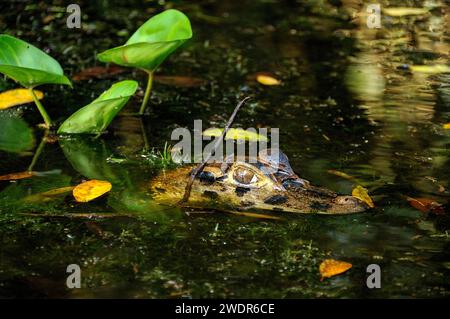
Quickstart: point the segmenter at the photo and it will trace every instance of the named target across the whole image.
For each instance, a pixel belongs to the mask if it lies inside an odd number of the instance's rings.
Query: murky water
[[[42,153],[35,155],[44,133],[36,126],[41,119],[32,104],[4,113],[21,115],[33,130],[36,145],[31,151],[16,153],[0,151],[0,175],[26,170],[31,164],[40,175],[14,182],[0,182],[0,296],[5,297],[296,297],[376,298],[383,297],[444,297],[450,294],[449,211],[440,216],[429,216],[410,206],[406,197],[429,198],[443,204],[448,203],[450,175],[450,132],[441,126],[450,121],[450,75],[410,72],[403,65],[448,64],[449,44],[449,10],[444,1],[426,2],[432,10],[425,16],[390,17],[383,14],[381,29],[368,29],[363,14],[365,6],[359,1],[346,0],[338,8],[324,1],[277,3],[273,1],[207,2],[200,4],[178,3],[174,6],[191,17],[195,37],[161,66],[157,74],[191,76],[207,80],[204,86],[185,88],[155,82],[150,115],[142,119],[124,115],[117,118],[108,133],[98,138],[67,138],[51,143],[42,143]],[[337,217],[296,215],[286,216],[279,222],[218,213],[190,213],[155,205],[146,187],[150,179],[162,169],[156,152],[162,149],[176,126],[192,128],[195,118],[210,126],[224,125],[238,98],[250,94],[254,98],[238,115],[235,127],[280,127],[280,144],[296,172],[313,183],[344,193],[350,193],[356,182],[368,188],[377,206],[368,213]],[[102,64],[95,60],[95,53],[124,42],[132,32],[154,12],[154,8],[137,1],[126,6],[115,1],[82,2],[83,30],[65,30],[65,7],[57,0],[53,6],[2,3],[0,28],[43,48],[60,61],[67,73],[74,74],[88,67]],[[134,78],[144,83],[144,74],[132,70],[108,78],[76,82],[73,89],[45,86],[45,103],[54,118],[62,120],[119,79]],[[52,189],[76,184],[91,178],[108,180],[114,184],[108,196],[86,204],[77,203],[68,195],[47,201],[32,201],[29,196]],[[317,267],[326,257],[351,262],[354,267],[345,274],[322,281]],[[65,287],[66,266],[77,263],[82,268],[82,288],[70,290]],[[366,288],[366,266],[374,263],[380,265],[382,272],[382,289]],[[272,72],[283,84],[275,87],[261,86],[251,78],[256,72]],[[391,6],[423,6],[422,1],[390,1]],[[137,110],[143,91],[130,102],[127,111]],[[355,178],[350,180],[328,173],[329,169],[343,172]],[[0,79],[1,90],[14,87],[12,81]],[[104,218],[85,218],[94,213]]]

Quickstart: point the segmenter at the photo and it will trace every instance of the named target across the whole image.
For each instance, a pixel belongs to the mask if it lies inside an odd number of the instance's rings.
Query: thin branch
[[[182,199],[177,204],[180,205],[188,201],[191,191],[193,183],[197,175],[203,170],[207,163],[215,153],[217,149],[222,143],[223,140],[231,126],[239,110],[245,103],[250,97],[246,97],[240,101],[234,110],[227,123],[224,130],[219,138],[216,142],[210,154],[192,171],[189,177],[188,183],[186,185],[184,195]]]

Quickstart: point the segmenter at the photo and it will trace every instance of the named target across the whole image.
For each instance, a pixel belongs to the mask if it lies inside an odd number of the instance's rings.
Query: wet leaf
[[[99,197],[108,192],[112,189],[111,183],[107,181],[95,180],[91,180],[80,184],[76,186],[73,190],[73,195],[78,202],[88,202]]]
[[[268,138],[266,136],[258,134],[258,133],[247,130],[246,130],[239,128],[230,128],[227,133],[225,139],[243,140],[250,141],[268,141]],[[217,137],[221,135],[223,131],[223,129],[217,128],[211,128],[204,131],[202,135],[212,137]]]
[[[430,213],[438,215],[442,215],[445,214],[445,210],[442,204],[439,203],[432,199],[426,198],[417,198],[407,197],[408,202],[411,206],[424,213]]]
[[[13,106],[20,105],[33,102],[33,97],[28,89],[13,89],[0,93],[0,110],[6,109]],[[43,99],[44,95],[42,91],[35,90],[34,92],[39,100]]]
[[[16,180],[29,178],[33,176],[35,176],[35,172],[29,171],[26,171],[22,172],[12,173],[0,176],[0,181],[3,181]]]
[[[359,185],[353,189],[352,192],[352,196],[353,196],[361,200],[367,204],[370,208],[374,208],[375,206],[371,198],[368,193],[368,190],[363,187]]]
[[[95,78],[97,79],[100,78],[107,78],[115,75],[120,74],[126,71],[126,69],[118,66],[112,65],[111,66],[105,67],[100,67],[100,66],[88,68],[83,70],[72,77],[73,81],[80,81],[87,80]]]
[[[450,123],[446,123],[448,124],[444,124],[443,127],[445,129],[446,129],[450,130]]]
[[[411,71],[419,73],[434,74],[446,73],[450,73],[450,67],[446,65],[442,64],[437,64],[435,65],[410,65],[409,68]]]
[[[257,82],[258,82],[261,84],[268,86],[274,86],[279,85],[282,83],[279,80],[271,76],[264,74],[258,74],[256,77]]]
[[[167,76],[157,75],[153,77],[156,82],[158,82],[167,85],[179,87],[184,87],[188,88],[193,87],[198,87],[203,85],[207,82],[203,79],[194,77],[182,76]]]
[[[72,186],[66,186],[68,187],[63,187],[54,189],[39,193],[31,195],[28,196],[24,198],[24,201],[31,202],[44,202],[52,199],[52,198],[62,194],[65,194],[70,192],[75,188]]]
[[[345,262],[332,259],[326,259],[320,264],[319,269],[321,276],[322,276],[321,280],[334,276],[341,274],[352,268],[352,264]]]
[[[33,148],[35,143],[35,139],[32,130],[24,120],[20,118],[16,117],[11,117],[4,115],[0,115],[0,150],[17,153],[27,151]]]
[[[58,134],[98,134],[104,131],[114,118],[126,104],[131,96],[134,94],[138,86],[136,81],[126,80],[114,84],[91,103],[81,108],[64,121],[58,130]]]
[[[123,66],[140,68],[152,73],[168,56],[189,39],[192,37],[192,32],[190,22],[187,16],[175,9],[170,9],[152,17],[141,26],[129,39],[124,45],[110,49],[98,54],[98,59],[103,62],[111,62]]]
[[[327,171],[328,173],[345,179],[350,180],[355,180],[355,178],[354,177],[347,174],[343,172],[336,170],[335,170],[332,169]]]
[[[0,37],[0,72],[6,75],[22,85],[28,88],[50,83],[57,84],[71,85],[70,80],[66,78],[60,65],[57,61],[36,47],[26,42],[3,33]]]
[[[426,8],[422,8],[406,7],[392,7],[390,8],[384,8],[383,11],[386,14],[390,16],[398,17],[410,15],[421,15],[426,14],[430,11]]]

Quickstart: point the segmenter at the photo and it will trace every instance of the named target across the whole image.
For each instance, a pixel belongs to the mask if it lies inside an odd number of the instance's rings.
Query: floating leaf
[[[392,7],[390,8],[384,8],[383,11],[386,14],[390,16],[398,17],[410,15],[421,15],[426,14],[430,11],[426,8],[422,8],[406,7]]]
[[[74,81],[78,81],[87,80],[95,78],[106,78],[110,77],[114,75],[120,74],[126,71],[126,69],[118,66],[112,65],[110,66],[104,67],[98,66],[85,69],[73,76],[72,78]]]
[[[88,105],[81,108],[64,121],[58,130],[58,134],[98,134],[104,131],[121,109],[125,106],[129,99],[135,92],[138,86],[137,81],[126,80],[114,84],[108,90],[103,93],[96,99]]]
[[[0,93],[0,110],[8,108],[14,106],[29,103],[34,101],[30,91],[27,89],[13,89]],[[35,90],[34,92],[39,100],[43,99],[44,95],[43,92]]]
[[[359,185],[353,189],[352,192],[352,196],[353,196],[361,200],[367,204],[370,208],[374,208],[375,206],[371,198],[368,194],[368,190],[363,187]]]
[[[439,203],[432,199],[426,198],[414,198],[408,197],[407,199],[410,205],[420,211],[424,213],[432,213],[438,215],[440,215],[445,214],[445,210],[442,204]]]
[[[23,86],[29,88],[44,84],[60,84],[71,85],[70,80],[66,78],[60,65],[57,61],[36,47],[26,42],[3,33],[0,37],[0,72],[18,82]]]
[[[189,88],[192,87],[198,87],[203,85],[207,82],[206,81],[200,78],[184,76],[170,76],[156,75],[154,78],[155,81],[164,84],[172,86],[183,87]]]
[[[4,115],[0,115],[0,149],[9,152],[13,152],[18,153],[30,150],[34,147],[35,141],[32,129],[28,125],[23,119],[15,117],[11,117]]]
[[[337,275],[341,274],[352,268],[352,264],[345,262],[332,259],[326,259],[320,264],[319,269],[322,279],[331,277]]]
[[[240,128],[230,128],[227,133],[225,139],[243,140],[250,141],[268,141],[268,138],[265,136],[249,130],[245,130]],[[217,128],[211,128],[206,130],[203,133],[204,136],[215,137],[222,135],[223,129]]]
[[[0,181],[3,181],[16,180],[29,178],[33,176],[35,176],[35,172],[29,171],[23,171],[25,172],[12,173],[0,176]]]
[[[98,54],[98,59],[103,62],[111,62],[123,66],[140,68],[150,72],[154,71],[166,58],[186,41],[192,37],[192,32],[189,19],[181,12],[172,8],[152,17],[139,28],[129,39],[124,45],[110,49]]]
[[[263,74],[258,74],[256,77],[257,82],[259,82],[259,83],[267,86],[271,86],[280,85],[281,83],[281,81],[271,76]]]
[[[411,71],[419,73],[434,74],[446,73],[450,73],[450,67],[446,65],[442,64],[436,64],[434,65],[410,65],[409,68]]]
[[[445,129],[446,129],[450,130],[450,123],[446,123],[448,124],[444,124],[443,127]]]
[[[96,180],[90,180],[76,186],[73,190],[73,195],[78,202],[88,202],[103,195],[111,190],[112,186],[110,182],[106,181]]]

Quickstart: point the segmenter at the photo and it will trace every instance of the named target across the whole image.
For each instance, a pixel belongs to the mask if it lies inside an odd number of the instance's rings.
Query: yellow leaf
[[[399,17],[409,15],[421,15],[425,14],[429,12],[429,10],[425,8],[402,7],[392,7],[390,8],[384,8],[383,11],[386,14],[390,16]]]
[[[354,177],[347,174],[343,172],[331,169],[327,171],[330,174],[334,174],[332,175],[338,176],[345,179],[351,180],[355,180],[355,178]]]
[[[449,129],[450,131],[450,123],[446,123],[448,124],[444,124],[443,127],[445,129]]]
[[[320,264],[319,269],[322,279],[331,277],[337,275],[341,274],[352,268],[352,264],[345,262],[332,259],[326,259]]]
[[[278,84],[282,83],[277,79],[268,75],[260,74],[256,76],[256,80],[261,84],[268,86],[280,85]]]
[[[230,128],[227,133],[225,137],[225,139],[243,140],[252,141],[268,141],[268,138],[266,136],[258,134],[258,133],[246,130],[239,128]],[[223,129],[217,128],[212,128],[205,130],[203,133],[204,136],[216,137],[221,135],[223,131]]]
[[[368,194],[368,190],[363,187],[359,185],[353,189],[352,192],[352,196],[353,196],[361,200],[367,204],[368,204],[370,208],[376,207],[375,206],[371,198]]]
[[[31,177],[35,175],[35,173],[31,171],[24,171],[26,172],[12,173],[1,176],[0,177],[0,181],[14,180],[23,179]]]
[[[0,110],[8,108],[14,106],[28,103],[33,102],[33,98],[31,94],[28,89],[13,89],[0,93]],[[41,100],[44,96],[43,92],[39,91],[34,91],[38,99]]]
[[[108,181],[94,180],[90,180],[76,186],[73,190],[73,195],[78,202],[87,202],[92,200],[103,195],[111,190],[112,186]]]
[[[411,71],[419,73],[433,74],[446,73],[450,73],[450,67],[444,64],[438,64],[434,65],[410,65],[409,68]]]

